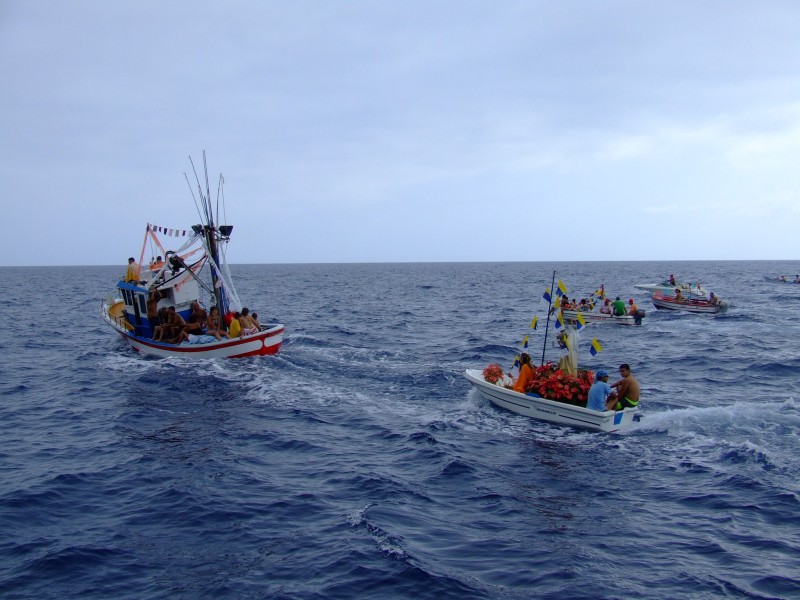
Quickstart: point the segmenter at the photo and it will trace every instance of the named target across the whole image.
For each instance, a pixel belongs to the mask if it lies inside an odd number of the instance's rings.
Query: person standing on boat
[[[595,381],[590,388],[588,395],[587,408],[593,410],[602,412],[613,409],[616,402],[617,398],[608,382],[609,374],[604,370],[597,370]]]
[[[125,278],[125,283],[138,283],[140,278],[139,279],[139,274],[140,268],[133,257],[128,258],[128,265]]]
[[[534,380],[534,374],[531,365],[531,359],[530,355],[526,353],[522,353],[520,357],[520,370],[519,375],[513,387],[514,391],[522,393],[526,393],[530,385]]]
[[[615,316],[624,316],[626,313],[626,309],[624,301],[621,300],[618,295],[612,305],[612,314]]]
[[[639,383],[633,375],[628,364],[622,364],[619,368],[621,379],[610,386],[612,388],[616,388],[618,400],[616,403],[616,410],[621,410],[625,408],[634,408],[638,406],[640,395],[640,387]]]

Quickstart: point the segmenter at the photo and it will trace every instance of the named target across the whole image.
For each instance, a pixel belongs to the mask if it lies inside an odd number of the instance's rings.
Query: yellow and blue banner
[[[551,302],[551,298],[550,289],[548,288],[544,291],[543,300],[548,304],[552,303]]]
[[[561,296],[567,293],[567,289],[562,280],[560,279],[559,279],[556,291],[557,296]]]
[[[577,322],[576,326],[577,330],[579,330],[583,328],[586,324],[585,320],[579,310],[576,318]]]
[[[534,316],[531,323],[531,329],[536,330],[538,326],[538,321],[537,316]]]
[[[602,349],[602,347],[597,338],[594,338],[590,346],[589,351],[591,356],[596,356]]]
[[[563,316],[562,312],[560,310],[556,313],[556,317],[554,325],[556,329],[560,329],[558,328],[564,327],[564,323]]]

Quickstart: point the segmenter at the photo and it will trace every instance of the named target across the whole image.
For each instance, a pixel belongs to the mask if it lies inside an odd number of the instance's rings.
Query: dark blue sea
[[[253,311],[286,324],[286,339],[279,356],[191,363],[136,355],[100,318],[100,303],[124,267],[2,268],[0,492],[0,597],[11,598],[296,598],[300,599],[363,598],[800,598],[800,286],[766,281],[764,275],[795,274],[800,265],[790,262],[574,263],[254,265],[232,267],[240,297]],[[609,294],[635,298],[647,312],[643,327],[589,326],[582,334],[581,367],[611,369],[627,361],[643,387],[642,421],[626,432],[600,434],[539,422],[496,408],[471,389],[461,372],[496,362],[510,366],[555,269],[572,296],[586,296],[602,283]],[[717,316],[656,312],[636,283],[659,281],[672,272],[681,280],[698,280],[732,305]],[[592,336],[604,347],[594,359],[587,352]],[[556,359],[559,351],[547,344],[547,359]]]

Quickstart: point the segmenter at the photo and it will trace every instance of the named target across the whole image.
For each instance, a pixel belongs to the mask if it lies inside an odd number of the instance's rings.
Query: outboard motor
[[[645,310],[643,309],[637,309],[634,313],[634,321],[636,325],[640,325],[642,324],[642,320],[645,316]]]

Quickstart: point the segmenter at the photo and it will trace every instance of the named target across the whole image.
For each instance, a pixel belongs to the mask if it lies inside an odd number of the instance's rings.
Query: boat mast
[[[214,213],[210,198],[206,152],[203,151],[204,172],[205,180],[205,193],[203,190],[193,163],[190,156],[190,162],[193,168],[198,187],[198,191],[202,206],[200,217],[204,221],[198,232],[203,236],[208,254],[212,261],[210,272],[213,292],[220,315],[225,315],[228,311],[228,302],[220,272],[218,270],[220,263],[219,257],[218,236]]]
[[[540,366],[544,365],[546,345],[549,328],[550,316],[552,304],[552,296],[555,292],[554,288],[555,276],[556,273],[554,269],[553,273],[549,296],[550,300],[548,306],[548,312],[543,345],[542,356]]]

